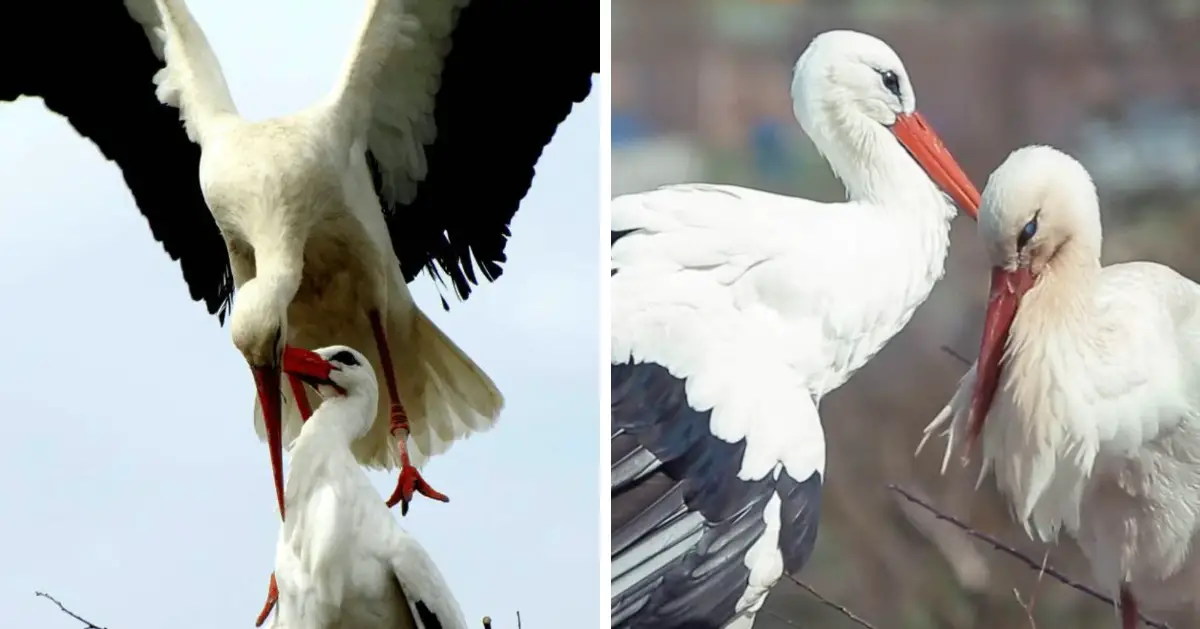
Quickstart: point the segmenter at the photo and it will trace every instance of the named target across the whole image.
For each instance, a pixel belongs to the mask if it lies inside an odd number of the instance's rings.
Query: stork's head
[[[813,109],[822,108],[851,109],[884,126],[891,126],[899,116],[916,112],[916,100],[906,69],[898,56],[886,43],[868,34],[846,30],[823,32],[814,38],[797,62],[793,78],[792,93],[797,108]]]
[[[375,371],[364,355],[350,347],[339,345],[310,351],[292,347],[286,348],[283,355],[283,371],[295,376],[316,389],[323,399],[346,397],[361,400],[367,412],[359,414],[360,423],[351,427],[352,436],[356,438],[369,430],[375,419],[375,411],[378,400],[378,386]]]
[[[905,67],[894,50],[878,38],[856,31],[837,30],[825,32],[815,37],[796,63],[791,90],[795,115],[805,131],[833,163],[835,146],[859,153],[871,146],[866,135],[876,130],[888,129],[921,167],[962,209],[975,216],[979,203],[979,193],[916,108],[916,98]],[[846,137],[822,141],[833,133],[834,128],[851,130]],[[852,162],[867,159],[869,155],[847,155]]]
[[[1027,268],[1033,277],[1045,272],[1061,253],[1070,253],[1072,259],[1099,259],[1101,243],[1101,225],[1096,189],[1090,176],[1080,163],[1065,153],[1048,146],[1029,146],[1014,150],[991,175],[983,192],[978,228],[994,267],[1010,271]]]
[[[288,303],[282,299],[269,278],[256,278],[247,282],[240,288],[233,304],[230,326],[233,343],[252,368],[278,367],[286,339],[286,319]]]
[[[1101,246],[1101,224],[1096,189],[1090,176],[1079,162],[1062,152],[1047,146],[1029,146],[1014,151],[991,175],[983,192],[978,227],[992,264],[990,293],[980,351],[969,433],[972,438],[979,433],[999,382],[1003,353],[1013,321],[1024,297],[1050,275],[1082,268],[1098,266]]]

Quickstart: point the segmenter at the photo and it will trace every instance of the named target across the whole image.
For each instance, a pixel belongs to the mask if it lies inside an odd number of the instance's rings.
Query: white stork
[[[973,216],[979,193],[919,114],[907,72],[893,49],[871,35],[835,30],[817,36],[797,61],[791,88],[796,118],[845,185],[850,202],[829,204],[730,186],[680,185],[614,199],[612,209],[612,626],[625,629],[749,627],[774,582],[803,565],[815,542],[826,447],[817,409],[823,395],[840,386],[901,330],[943,273],[954,209],[942,189]]]
[[[422,459],[443,452],[453,440],[491,425],[503,401],[489,379],[415,307],[405,286],[423,270],[439,280],[444,272],[462,300],[480,280],[499,276],[510,222],[531,182],[538,157],[572,107],[587,96],[599,64],[598,3],[528,0],[392,0],[373,2],[354,52],[330,97],[298,114],[258,123],[239,119],[212,51],[181,0],[166,0],[162,22],[155,0],[93,0],[69,7],[33,2],[25,13],[0,23],[0,54],[13,61],[0,76],[0,101],[36,95],[117,164],[154,235],[180,264],[191,294],[223,322],[230,309],[233,339],[255,371],[260,390],[256,423],[269,442],[277,495],[282,513],[281,443],[298,433],[302,411],[287,392],[287,421],[281,434],[278,358],[285,343],[314,347],[344,342],[367,348],[374,364],[381,365],[392,405],[381,400],[376,427],[354,446],[359,462],[389,468],[405,462],[403,423],[390,421],[401,399],[411,424],[412,465],[404,465],[392,504],[419,487],[438,497],[415,473]],[[55,35],[33,46],[21,30],[52,24]],[[419,28],[405,30],[403,11],[418,19]],[[177,109],[160,104],[158,95],[182,109],[186,132]],[[167,68],[157,30],[166,37]]]
[[[979,214],[979,231],[993,264],[990,294],[978,362],[962,379],[952,399],[927,428],[918,451],[939,427],[948,437],[942,471],[956,447],[980,439],[983,463],[979,481],[991,470],[1026,533],[1051,543],[1062,528],[1077,540],[1098,582],[1119,596],[1124,629],[1138,625],[1138,600],[1163,608],[1195,602],[1200,566],[1193,550],[1200,536],[1200,286],[1166,266],[1141,261],[1101,267],[1101,224],[1096,190],[1088,173],[1076,160],[1048,146],[1033,146],[1015,150],[987,181]]]
[[[278,535],[274,587],[257,625],[261,627],[277,598],[278,606],[272,625],[292,629],[466,629],[465,619],[452,593],[430,556],[397,522],[352,454],[352,444],[370,431],[375,423],[379,394],[374,370],[362,353],[345,346],[332,346],[312,352],[290,347],[283,352],[282,369],[316,388],[323,400],[292,445],[285,498],[289,514]]]

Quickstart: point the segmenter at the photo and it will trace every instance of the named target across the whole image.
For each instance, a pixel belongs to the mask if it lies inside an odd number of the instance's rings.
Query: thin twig
[[[521,619],[519,610],[517,610],[516,613],[517,629],[521,629],[522,624],[521,623]]]
[[[954,525],[970,536],[989,544],[995,549],[1023,563],[1032,570],[1040,571],[1077,590],[1115,607],[1117,603],[1111,598],[1087,586],[1073,580],[1052,568],[1039,564],[1022,553],[991,536],[973,528],[953,516],[943,513],[898,485],[891,484],[887,487],[906,499],[930,512],[938,519]],[[1143,623],[1157,629],[1172,629],[1169,625],[1155,620],[1139,612],[1139,616]]]
[[[85,629],[105,629],[96,625],[90,621],[80,616],[66,608],[62,603],[52,596],[46,593],[40,591],[36,591],[35,596],[45,598],[55,604],[64,613],[70,616],[76,620],[86,625]]]
[[[781,615],[770,610],[765,610],[765,613],[769,616],[791,627],[801,628],[802,629],[802,625],[792,620],[786,618]]]
[[[788,579],[798,586],[805,590],[812,596],[825,605],[838,611],[857,624],[868,629],[875,629],[872,625],[843,606],[831,601],[820,594],[810,586],[790,575],[783,575]]]
[[[1013,588],[1014,595],[1018,603],[1026,613],[1031,629],[1037,629],[1036,621],[1034,615],[1034,610],[1040,590],[1040,585],[1044,576],[1050,553],[1049,548],[1044,555],[1039,573],[1034,585],[1033,592],[1028,602],[1023,600],[1019,591],[1017,588]]]
[[[939,348],[944,352],[960,361],[969,367],[974,364],[973,360],[967,358],[963,355],[947,345],[943,345]]]

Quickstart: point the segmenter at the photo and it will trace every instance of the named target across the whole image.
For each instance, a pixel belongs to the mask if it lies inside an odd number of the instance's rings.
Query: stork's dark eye
[[[339,362],[348,366],[355,366],[359,365],[359,361],[357,359],[350,351],[342,350],[332,356],[329,360],[332,362]]]
[[[888,70],[880,72],[883,84],[888,91],[899,98],[901,94],[899,76],[893,71]]]
[[[1019,250],[1025,247],[1036,233],[1038,228],[1037,215],[1036,215],[1026,223],[1019,234],[1017,240],[1017,249]]]

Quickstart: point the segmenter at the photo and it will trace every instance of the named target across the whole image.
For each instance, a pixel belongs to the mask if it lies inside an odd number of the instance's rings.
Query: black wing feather
[[[799,483],[785,472],[751,482],[737,478],[746,445],[745,440],[732,445],[717,438],[709,430],[711,411],[698,412],[687,403],[684,380],[672,376],[665,367],[652,363],[612,364],[612,528],[611,533],[613,560],[642,557],[645,565],[658,560],[663,564],[620,591],[614,586],[611,627],[625,629],[677,628],[718,629],[734,618],[738,601],[748,585],[749,571],[744,562],[746,554],[764,532],[763,512],[773,493],[781,499],[780,546],[788,573],[798,571],[811,553],[815,543],[820,501],[821,474],[816,473]],[[668,539],[667,530],[674,534],[669,547],[657,548]]]
[[[179,262],[193,299],[202,302],[223,323],[231,303],[234,287],[225,244],[203,198],[198,180],[200,148],[188,139],[177,111],[158,102],[152,77],[162,67],[141,25],[131,18],[122,0],[92,0],[65,7],[52,3],[30,3],[24,7],[32,13],[5,20],[0,28],[0,58],[9,60],[0,76],[0,100],[11,101],[23,95],[41,97],[49,109],[65,117],[79,134],[91,140],[106,158],[116,163],[153,234],[171,258]],[[44,38],[27,37],[31,28],[51,28]],[[36,48],[38,40],[47,48]]]
[[[386,215],[390,236],[407,282],[424,270],[443,284],[442,272],[448,276],[459,299],[466,299],[479,280],[474,267],[490,282],[502,274],[510,223],[531,184],[537,159],[575,103],[582,102],[591,91],[591,74],[599,72],[599,3],[588,0],[473,0],[460,12],[433,106],[437,138],[426,150],[428,173],[411,204],[390,208]],[[378,194],[383,198],[375,158],[368,156]]]

